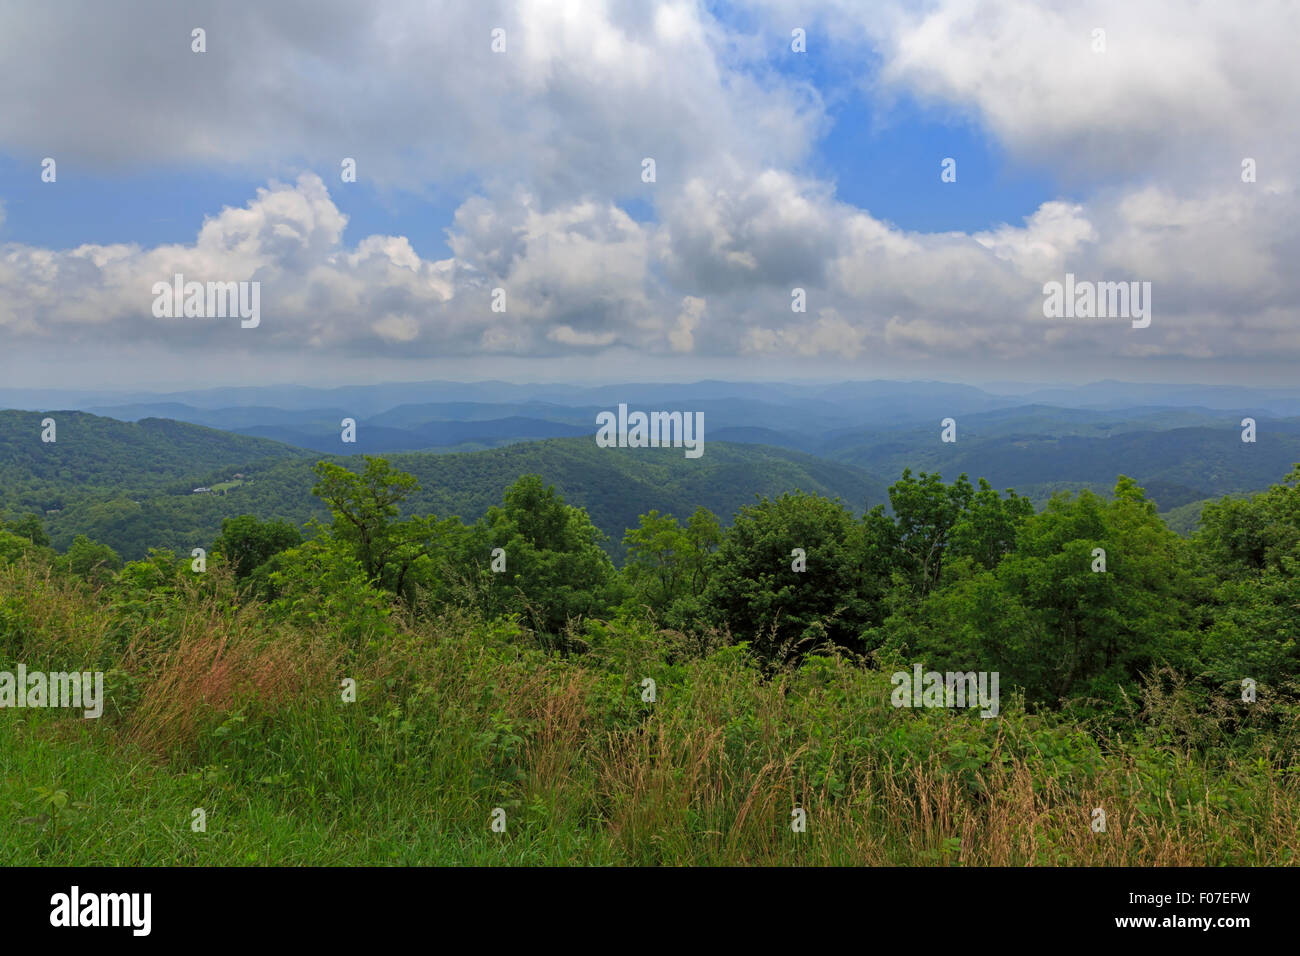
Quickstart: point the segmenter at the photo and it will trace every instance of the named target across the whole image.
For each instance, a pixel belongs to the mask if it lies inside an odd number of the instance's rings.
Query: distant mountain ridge
[[[754,382],[708,380],[686,383],[635,383],[589,386],[540,383],[518,384],[494,381],[389,383],[328,388],[291,385],[236,386],[159,393],[105,389],[30,389],[0,388],[0,406],[36,410],[54,407],[90,409],[137,404],[177,403],[204,410],[260,405],[290,411],[339,408],[358,418],[374,416],[403,404],[444,403],[512,404],[538,402],[572,406],[608,406],[617,403],[734,399],[786,404],[805,402],[840,405],[923,402],[947,403],[949,416],[1040,402],[1062,407],[1112,409],[1139,406],[1198,406],[1221,410],[1249,409],[1275,417],[1300,416],[1300,388],[1270,388],[1101,381],[1078,386],[1022,386],[984,387],[940,382],[875,380],[825,383]]]
[[[689,385],[572,386],[430,383],[411,391],[404,386],[358,386],[336,389],[254,387],[153,397],[159,400],[97,408],[109,417],[78,411],[0,411],[0,507],[45,512],[57,542],[83,531],[133,555],[148,546],[210,538],[224,516],[242,511],[297,521],[324,515],[310,495],[312,463],[323,456],[385,455],[426,482],[413,507],[474,519],[519,475],[534,470],[582,506],[615,542],[645,509],[687,514],[701,504],[725,519],[756,495],[796,489],[839,496],[856,510],[886,501],[885,489],[905,468],[988,479],[997,489],[1014,488],[1040,505],[1057,490],[1110,491],[1118,474],[1128,474],[1187,531],[1204,500],[1265,489],[1300,460],[1300,419],[1273,415],[1258,408],[1181,404],[1060,407],[1034,398],[1044,389],[1004,399],[965,385],[865,382],[820,386],[702,382]],[[595,415],[621,403],[644,410],[704,412],[705,455],[693,463],[676,451],[595,448]],[[1283,390],[1209,389],[1100,383],[1071,391],[1079,398],[1132,399],[1140,393],[1227,402],[1266,395],[1283,408],[1290,400]],[[38,440],[42,417],[56,418],[59,442],[48,446]],[[941,418],[956,418],[956,443],[940,442]],[[1256,419],[1257,442],[1241,442],[1241,418]],[[356,418],[356,444],[340,441],[342,419]],[[257,402],[288,393],[303,407],[284,408]],[[201,407],[174,400],[179,396],[238,403]]]

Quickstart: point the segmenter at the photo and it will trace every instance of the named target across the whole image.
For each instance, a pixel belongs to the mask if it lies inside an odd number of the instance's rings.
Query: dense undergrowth
[[[242,600],[231,572],[218,566],[200,577],[162,555],[99,587],[53,569],[36,554],[22,554],[0,564],[0,669],[106,671],[105,716],[93,721],[65,711],[29,709],[0,712],[0,860],[8,864],[665,864],[1140,865],[1291,864],[1300,846],[1295,709],[1270,697],[1210,714],[1173,672],[1153,673],[1127,715],[1102,717],[1031,708],[1011,694],[994,720],[966,711],[893,708],[888,673],[837,654],[813,654],[772,674],[758,665],[748,644],[661,630],[634,616],[575,624],[559,651],[511,619],[486,620],[472,607],[419,616],[397,606],[383,608],[381,629],[342,638],[335,622],[303,615],[300,602]],[[806,811],[806,832],[791,830],[793,809]],[[343,679],[356,680],[356,702],[344,702]],[[505,833],[488,825],[497,807],[505,810]],[[1093,832],[1094,808],[1105,810],[1106,832]],[[647,676],[657,684],[654,703],[641,700]],[[204,810],[206,830],[193,830],[194,810]]]

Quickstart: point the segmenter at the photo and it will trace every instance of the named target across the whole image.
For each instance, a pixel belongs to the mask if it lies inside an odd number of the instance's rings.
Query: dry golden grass
[[[137,632],[123,659],[140,678],[139,700],[128,718],[124,738],[160,755],[189,750],[199,736],[235,712],[247,709],[249,718],[268,716],[285,707],[313,703],[337,687],[341,650],[322,634],[278,629],[266,622],[258,609],[235,610],[215,598],[195,593],[182,605],[187,611],[159,634],[145,628]]]

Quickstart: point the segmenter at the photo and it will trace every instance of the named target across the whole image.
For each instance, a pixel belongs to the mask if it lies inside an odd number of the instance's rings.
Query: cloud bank
[[[786,358],[1020,363],[1129,360],[1271,362],[1300,360],[1297,200],[1297,133],[1300,63],[1288,50],[1300,20],[1294,4],[1207,5],[945,1],[924,5],[760,2],[742,29],[691,3],[331,3],[225,4],[176,12],[169,3],[0,7],[0,148],[12,155],[111,169],[225,165],[269,175],[244,207],[214,210],[189,243],[148,248],[128,243],[53,250],[11,241],[0,244],[0,330],[15,357],[26,349],[102,352],[143,342],[196,364],[214,351],[321,356],[330,360],[593,356],[622,349],[660,361],[740,359],[778,370]],[[881,110],[903,94],[970,118],[1017,161],[1059,169],[1076,194],[1046,201],[1028,218],[974,233],[907,231],[837,198],[834,184],[810,174],[808,161],[829,121],[820,91],[776,65],[795,25],[808,28],[811,55],[879,57],[859,95]],[[353,236],[334,200],[343,156],[356,158],[359,175],[396,191],[464,189],[448,231],[449,259],[421,259],[404,236]],[[222,320],[154,319],[149,289],[178,272],[188,279],[262,282],[262,324],[253,331]],[[1121,319],[1045,319],[1042,286],[1069,273],[1091,280],[1152,282],[1153,323],[1142,330]],[[208,53],[190,52],[193,26],[205,26]],[[642,181],[642,158],[655,158],[655,182]],[[504,29],[505,52],[491,52],[492,29]],[[1255,162],[1255,182],[1243,182],[1243,159]]]

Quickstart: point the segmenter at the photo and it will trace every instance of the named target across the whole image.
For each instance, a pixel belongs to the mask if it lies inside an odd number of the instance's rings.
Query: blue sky
[[[180,382],[220,385],[233,377],[315,381],[479,376],[521,379],[946,377],[964,381],[1289,381],[1300,353],[1300,279],[1290,266],[1300,245],[1300,132],[1277,118],[1300,113],[1300,68],[1287,40],[1300,32],[1300,6],[1263,1],[1253,17],[1166,0],[1136,6],[1117,0],[757,1],[721,4],[674,0],[484,0],[479,4],[318,0],[306,22],[292,3],[126,0],[118,5],[81,4],[73,17],[40,5],[0,7],[0,331],[10,346],[0,363],[8,382],[132,385],[136,367],[164,368]],[[201,282],[258,282],[262,314],[255,326],[166,315],[152,290],[177,272]],[[1154,320],[1140,328],[1121,313],[1060,318],[1044,310],[1044,289],[1070,275],[1089,283],[1151,283]],[[358,182],[340,181],[342,158],[357,158]],[[57,182],[40,181],[43,157],[58,160]],[[957,160],[957,182],[940,181],[943,158]],[[794,27],[806,30],[807,52],[790,51]],[[655,182],[640,179],[645,156],[658,164]],[[191,48],[193,26],[207,30],[203,52]]]
[[[0,238],[55,249],[70,249],[86,243],[132,242],[147,246],[192,242],[203,220],[226,207],[243,207],[258,188],[266,185],[266,178],[213,169],[202,164],[154,169],[92,173],[61,166],[61,188],[51,192],[32,172],[31,162],[6,155],[0,158],[0,182],[6,183],[5,204],[6,218]],[[378,233],[405,235],[422,256],[440,258],[450,255],[445,232],[461,199],[448,194],[422,195],[381,189],[361,181],[349,190],[338,189],[332,198],[349,219],[348,235],[359,237]]]
[[[770,64],[780,73],[811,83],[830,102],[828,131],[816,141],[806,168],[813,175],[835,183],[836,197],[910,232],[973,232],[1023,220],[1044,202],[1063,194],[1048,172],[1010,161],[993,137],[973,118],[929,108],[908,99],[877,110],[857,86],[862,79],[825,66],[822,57],[775,56]],[[87,243],[132,242],[147,246],[192,242],[202,220],[227,206],[242,207],[267,178],[203,163],[106,170],[63,165],[60,189],[51,192],[33,171],[31,159],[0,154],[6,218],[0,239],[65,250]],[[430,183],[420,192],[384,189],[363,179],[330,195],[349,220],[345,239],[375,234],[403,235],[423,258],[450,256],[446,233],[461,199],[477,185],[471,176],[452,183]],[[623,196],[620,204],[638,221],[654,221],[652,203]],[[940,163],[946,156],[958,159],[957,182],[940,181]],[[285,170],[313,169],[304,160],[281,162]],[[323,176],[332,176],[334,169],[315,168]]]

